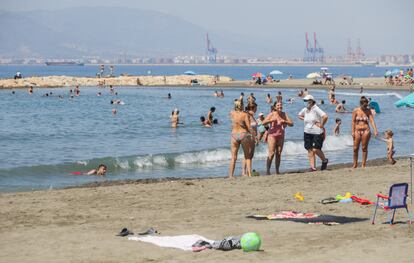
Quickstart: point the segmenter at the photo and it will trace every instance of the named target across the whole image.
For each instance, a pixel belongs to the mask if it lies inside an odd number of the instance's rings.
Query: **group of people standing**
[[[281,157],[283,149],[286,128],[294,126],[294,123],[287,113],[283,111],[283,103],[281,94],[279,91],[276,101],[271,107],[271,111],[265,118],[263,113],[260,113],[257,119],[255,117],[257,106],[254,96],[250,94],[245,107],[243,99],[243,95],[238,99],[234,99],[234,107],[230,114],[232,123],[231,142],[231,158],[229,170],[229,178],[233,177],[236,163],[240,146],[242,147],[244,155],[242,163],[242,175],[247,176],[252,176],[252,160],[254,156],[255,148],[262,138],[268,145],[268,155],[266,165],[266,174],[270,174],[271,166],[274,158],[275,162],[276,175],[280,173],[280,169]],[[317,104],[315,98],[306,91],[300,94],[306,106],[299,112],[297,117],[304,122],[304,148],[307,150],[310,167],[310,171],[316,171],[316,161],[318,157],[321,161],[321,165],[320,170],[326,170],[329,161],[322,150],[323,144],[327,135],[325,127],[328,120],[328,116]],[[371,136],[371,129],[373,129],[374,136],[378,136],[378,132],[374,118],[373,112],[369,105],[369,100],[363,95],[359,102],[360,106],[355,108],[352,112],[351,130],[353,141],[353,167],[357,169],[359,152],[360,146],[362,149],[362,162],[361,167],[366,167],[366,163],[368,154],[368,147]],[[387,144],[387,157],[391,164],[395,163],[393,156],[395,152],[392,138],[393,134],[391,130],[387,130],[383,139]],[[338,118],[336,119],[335,134],[339,134],[339,127],[342,121]],[[337,113],[351,113],[345,110],[343,100],[341,107],[337,108]],[[269,93],[266,98],[266,103],[273,103]],[[334,89],[329,93],[330,99],[334,98]]]

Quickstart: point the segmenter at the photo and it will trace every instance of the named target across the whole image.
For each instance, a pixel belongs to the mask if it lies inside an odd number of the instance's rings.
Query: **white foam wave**
[[[154,164],[162,166],[166,166],[168,165],[167,158],[164,156],[155,156],[153,159]]]
[[[123,169],[127,170],[130,169],[130,166],[128,161],[126,160],[121,160],[117,159],[115,165],[115,166],[120,168]]]
[[[149,168],[147,167],[152,167],[154,164],[152,160],[152,156],[144,156],[142,157],[138,157],[133,161],[134,167],[141,168],[145,168],[143,167]]]
[[[346,92],[336,92],[334,93],[339,95],[354,96],[363,96],[370,97],[387,96],[394,96],[400,99],[403,97],[403,96],[398,93],[394,92],[384,93],[369,93],[363,92],[365,93]]]
[[[138,170],[142,169],[165,168],[169,166],[168,159],[178,166],[183,165],[212,165],[221,162],[228,162],[231,158],[231,153],[230,149],[222,148],[212,150],[205,150],[197,152],[189,152],[176,155],[172,154],[160,155],[154,155],[139,156],[132,160],[116,160],[116,166],[122,169],[129,169],[133,168]],[[340,151],[352,147],[353,143],[352,136],[348,135],[342,135],[340,136],[327,136],[323,148],[324,151]],[[303,141],[285,141],[283,152],[283,156],[306,156],[307,153],[304,147]],[[256,147],[255,152],[254,159],[261,160],[265,160],[268,155],[268,147],[266,143],[260,143],[260,145]],[[240,147],[239,156],[239,161],[243,158],[242,147]]]
[[[177,156],[174,160],[175,163],[180,164],[199,164],[213,162],[217,162],[230,160],[231,154],[230,150],[228,149],[218,149],[216,150],[208,150],[192,153],[184,153]]]
[[[346,92],[336,91],[335,93],[336,95],[355,96],[364,96],[368,97],[373,96],[371,97],[386,96],[394,96],[400,99],[404,97],[398,93],[394,92],[380,93],[375,93],[365,92],[361,93],[357,92]],[[327,93],[327,91],[323,90],[312,90],[312,93],[316,93],[314,92],[321,93]]]
[[[87,161],[77,161],[76,163],[80,165],[86,166],[89,162]]]

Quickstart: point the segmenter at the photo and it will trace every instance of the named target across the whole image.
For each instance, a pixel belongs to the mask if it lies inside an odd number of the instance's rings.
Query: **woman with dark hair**
[[[378,134],[377,128],[374,119],[374,117],[369,107],[369,103],[368,99],[363,95],[360,100],[360,107],[354,108],[352,116],[352,135],[354,140],[354,144],[353,148],[354,152],[353,157],[353,168],[357,168],[358,164],[358,156],[360,143],[362,146],[362,163],[361,167],[366,167],[366,162],[368,154],[368,146],[371,135],[371,132],[369,122],[374,130],[374,135],[377,136]]]
[[[273,107],[273,111],[268,115],[262,123],[265,125],[271,122],[271,126],[268,130],[267,143],[268,141],[268,154],[266,170],[267,175],[270,175],[270,170],[272,161],[274,156],[276,155],[275,162],[276,174],[280,174],[279,168],[280,166],[282,150],[283,150],[285,130],[286,126],[293,127],[293,122],[286,113],[282,111],[283,107],[282,102],[275,102]]]
[[[254,132],[251,127],[249,118],[247,113],[243,111],[243,105],[242,100],[235,99],[234,102],[234,109],[230,113],[230,117],[232,122],[231,143],[231,159],[229,169],[229,177],[233,178],[234,175],[235,165],[237,159],[238,151],[241,144],[244,154],[244,156],[247,169],[247,175],[251,177],[251,162],[254,153],[251,147],[252,141],[255,142],[254,136]]]
[[[207,120],[208,124],[212,126],[213,124],[213,113],[214,113],[216,109],[215,107],[211,107],[209,112],[207,114]]]
[[[316,155],[322,160],[321,170],[325,170],[327,168],[328,160],[325,156],[322,150],[323,143],[326,134],[324,126],[328,119],[328,115],[324,112],[317,106],[313,96],[311,95],[306,95],[303,99],[307,106],[301,110],[298,115],[298,118],[304,121],[304,147],[308,152],[308,156],[311,168],[311,171],[316,171]]]

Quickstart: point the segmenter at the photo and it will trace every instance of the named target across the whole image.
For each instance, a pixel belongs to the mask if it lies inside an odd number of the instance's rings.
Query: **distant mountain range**
[[[0,56],[15,57],[24,57],[39,56],[47,58],[72,58],[86,56],[99,56],[109,58],[125,55],[132,56],[167,56],[176,55],[205,54],[205,35],[209,30],[193,24],[180,18],[158,12],[117,7],[80,7],[51,11],[41,11],[19,12],[0,11]],[[270,46],[253,44],[249,38],[222,32],[209,32],[210,38],[221,54],[234,55],[256,55],[270,50]]]

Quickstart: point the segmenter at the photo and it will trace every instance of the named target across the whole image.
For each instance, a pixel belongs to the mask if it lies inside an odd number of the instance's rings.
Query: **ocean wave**
[[[231,157],[231,152],[229,148],[219,148],[189,152],[177,153],[153,154],[134,156],[98,158],[54,165],[44,165],[25,167],[21,167],[0,170],[0,176],[5,175],[26,175],[35,174],[37,175],[70,174],[77,171],[86,171],[96,168],[100,163],[108,165],[108,173],[119,173],[123,171],[138,171],[160,169],[174,169],[181,166],[207,166],[211,165],[224,164],[230,161]],[[325,151],[340,151],[351,147],[353,142],[351,135],[343,135],[339,136],[327,136],[323,149]],[[285,156],[306,155],[306,150],[304,149],[302,140],[296,141],[286,141],[284,145],[283,154]],[[256,147],[254,159],[265,160],[267,157],[267,144],[261,143]],[[239,162],[243,156],[240,148]]]
[[[404,97],[400,94],[396,92],[379,93],[363,92],[364,93],[356,92],[347,92],[335,91],[336,96],[337,95],[354,96],[364,96],[368,97],[372,96],[373,97],[390,96],[394,96],[400,99]],[[325,90],[313,90],[310,92],[315,93],[329,93]]]

